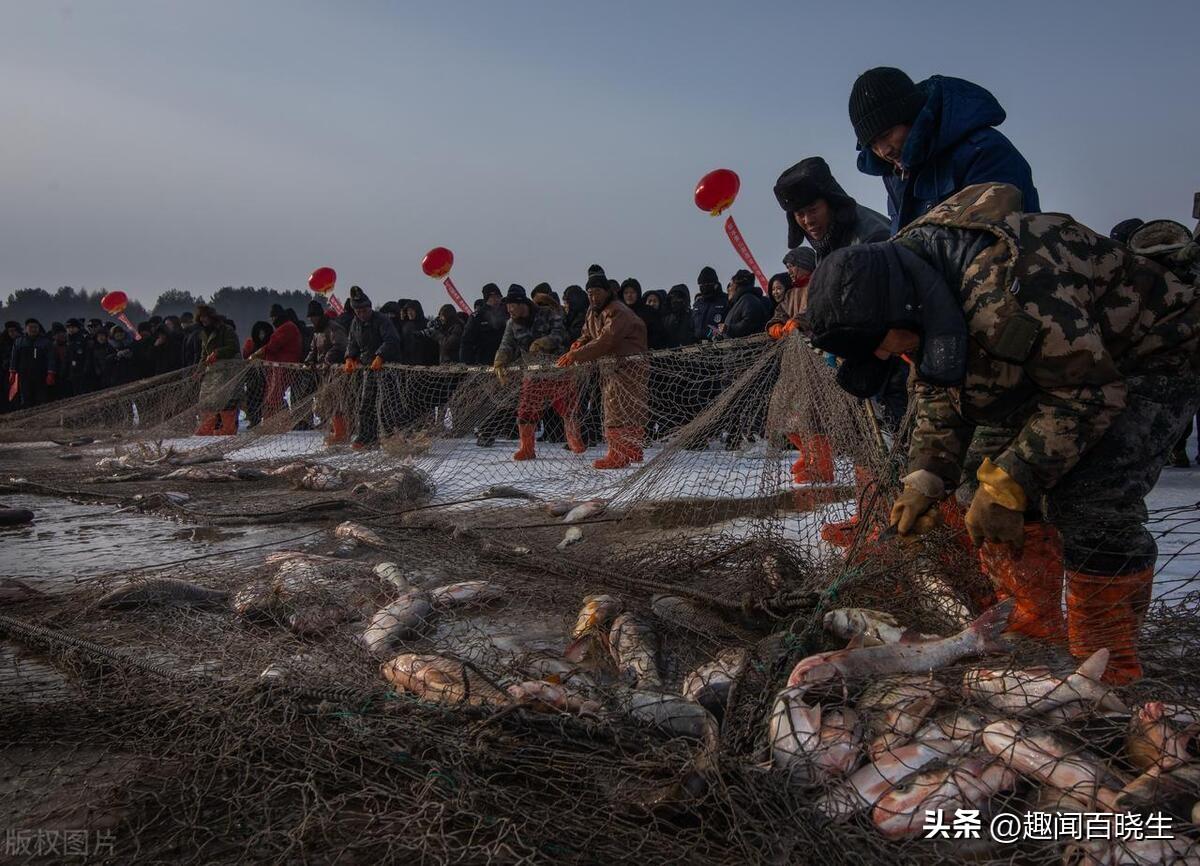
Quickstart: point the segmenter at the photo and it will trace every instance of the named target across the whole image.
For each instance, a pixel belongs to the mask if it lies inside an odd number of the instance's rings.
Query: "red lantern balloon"
[[[126,309],[128,300],[125,292],[119,290],[106,293],[102,298],[100,302],[102,308],[111,315],[117,315],[121,313]]]
[[[740,189],[740,179],[736,173],[728,169],[717,169],[705,175],[697,184],[694,195],[695,205],[715,217],[732,205]]]
[[[336,281],[336,273],[334,269],[327,267],[322,267],[315,270],[310,274],[309,281],[310,289],[316,293],[323,295],[327,295],[333,291]]]
[[[453,265],[454,259],[453,253],[445,247],[435,247],[427,253],[422,262],[421,266],[424,273],[431,278],[443,278],[449,273]]]

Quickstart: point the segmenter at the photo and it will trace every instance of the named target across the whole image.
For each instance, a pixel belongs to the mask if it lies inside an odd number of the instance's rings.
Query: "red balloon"
[[[336,273],[334,269],[327,267],[320,267],[311,273],[308,281],[311,290],[318,294],[327,295],[333,291],[336,281]]]
[[[116,315],[123,312],[126,308],[128,300],[125,292],[119,290],[106,293],[101,299],[100,303],[102,308],[111,315]]]
[[[435,247],[426,254],[421,265],[423,272],[428,276],[434,278],[444,278],[450,271],[454,262],[453,252],[444,247]]]
[[[694,195],[695,205],[714,216],[718,215],[732,205],[740,189],[740,179],[736,173],[728,169],[717,169],[705,175],[696,186]]]

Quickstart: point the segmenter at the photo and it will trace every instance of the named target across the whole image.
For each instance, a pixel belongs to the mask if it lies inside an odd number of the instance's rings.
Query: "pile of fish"
[[[1102,680],[1110,652],[1102,648],[1064,677],[1044,667],[1021,670],[973,668],[954,678],[945,669],[968,657],[1010,651],[1000,639],[1012,607],[1009,601],[990,609],[961,632],[946,639],[912,632],[883,612],[844,608],[825,615],[826,630],[852,642],[848,648],[807,657],[795,665],[768,718],[768,737],[771,766],[787,771],[793,783],[818,790],[815,807],[832,821],[867,820],[886,839],[911,839],[921,835],[929,811],[997,808],[1002,800],[1004,811],[1098,813],[1165,811],[1190,821],[1200,817],[1200,762],[1192,750],[1200,712],[1152,701],[1132,711]],[[1130,859],[1117,841],[1068,851],[1088,863],[1160,862],[1153,859]],[[1186,848],[1187,862],[1200,862],[1200,845],[1162,848],[1171,858]],[[1160,850],[1151,846],[1137,857]]]
[[[405,652],[382,664],[381,673],[395,688],[426,700],[444,703],[504,706],[515,702],[534,709],[585,716],[619,715],[655,727],[670,735],[700,740],[708,755],[717,745],[720,721],[748,657],[745,650],[730,648],[686,676],[679,694],[665,689],[661,668],[662,638],[651,620],[627,609],[615,596],[600,594],[586,597],[570,633],[571,641],[560,654],[526,652],[519,645],[503,646],[503,667],[487,673],[474,663],[442,655]],[[373,634],[381,638],[390,633],[392,642],[414,637],[428,627],[424,619],[438,609],[435,593],[409,593],[386,611],[386,619]]]

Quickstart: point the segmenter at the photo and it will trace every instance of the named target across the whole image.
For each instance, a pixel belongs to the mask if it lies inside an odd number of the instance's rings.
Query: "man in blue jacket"
[[[1029,164],[1011,142],[995,128],[1005,120],[1006,113],[992,94],[976,84],[953,77],[933,76],[917,84],[900,69],[879,66],[861,74],[854,83],[849,102],[849,116],[857,137],[859,171],[884,178],[893,234],[947,198],[974,183],[995,182],[1011,184],[1021,191],[1023,212],[1040,212],[1040,204]]]

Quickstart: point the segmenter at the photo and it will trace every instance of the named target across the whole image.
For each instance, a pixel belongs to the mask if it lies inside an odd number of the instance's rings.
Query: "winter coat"
[[[768,331],[775,324],[786,325],[788,321],[796,320],[798,329],[807,333],[808,327],[804,315],[807,302],[807,293],[808,277],[803,284],[794,286],[788,289],[783,299],[776,307],[767,324]]]
[[[857,168],[864,173],[882,177],[887,191],[891,230],[894,234],[947,198],[974,184],[995,182],[1013,185],[1021,194],[1020,211],[1034,214],[1041,209],[1029,164],[1013,144],[995,128],[1005,120],[1006,113],[992,94],[978,85],[953,77],[934,76],[916,85],[927,96],[925,106],[914,121],[901,155],[905,171],[899,172],[868,149],[859,151]]]
[[[519,359],[544,362],[556,359],[567,349],[566,334],[561,313],[550,307],[536,305],[529,301],[530,316],[520,319],[511,318],[507,321],[501,342],[493,361],[495,366],[503,367]],[[550,344],[547,349],[535,353],[530,347],[535,340],[543,340]]]
[[[763,332],[770,314],[770,306],[760,287],[755,284],[739,289],[737,296],[726,314],[724,336],[728,338],[744,337]]]
[[[10,371],[16,371],[21,378],[39,381],[44,380],[49,372],[57,373],[57,366],[53,341],[43,332],[34,338],[22,333],[15,341],[10,356]]]
[[[200,350],[202,339],[202,329],[198,324],[194,324],[189,328],[182,328],[182,364],[185,368],[199,363],[202,358]]]
[[[433,324],[422,332],[424,336],[434,341],[438,348],[438,364],[453,364],[459,362],[464,325],[456,314],[448,324],[439,318],[434,320]]]
[[[68,336],[64,363],[59,372],[64,384],[67,388],[69,393],[82,394],[87,390],[87,369],[89,361],[89,347],[88,340],[80,333],[73,336]]]
[[[91,339],[88,344],[88,353],[87,362],[84,372],[84,387],[86,391],[94,391],[109,387],[112,383],[113,365],[115,357],[115,351],[107,340],[103,343]]]
[[[343,362],[346,354],[347,344],[347,333],[338,320],[326,318],[321,330],[314,329],[312,343],[305,361],[310,364],[339,364]]]
[[[573,342],[581,336],[586,319],[589,303],[586,291],[577,286],[569,286],[563,293],[564,315],[564,324],[566,328],[569,342]]]
[[[993,461],[1020,484],[1031,503],[1058,483],[1101,438],[1127,406],[1127,379],[1137,376],[1194,377],[1200,372],[1200,290],[1063,214],[1030,215],[1019,212],[1020,191],[1008,185],[987,184],[970,187],[943,203],[903,232],[898,242],[930,265],[933,273],[948,285],[965,316],[968,336],[965,382],[960,388],[938,388],[921,379],[922,364],[917,367],[917,418],[910,451],[910,469],[930,469],[955,487],[975,424],[1019,428],[1018,434]]]
[[[662,290],[651,290],[643,295],[641,317],[647,326],[647,342],[650,350],[664,349],[674,347],[664,325],[664,314],[667,309],[668,301],[666,292]],[[659,306],[655,309],[645,302],[652,295],[658,298]]]
[[[295,323],[289,320],[285,320],[275,328],[270,337],[262,348],[261,360],[283,363],[299,363],[303,357],[303,336]]]
[[[664,337],[667,348],[672,348],[691,345],[697,341],[690,295],[686,288],[673,288],[667,292],[667,299],[664,304],[662,318]],[[677,298],[681,303],[677,306],[675,302]]]
[[[716,327],[722,323],[725,319],[729,304],[727,296],[717,288],[706,293],[699,294],[694,301],[693,314],[693,331],[696,341],[712,341],[716,334]]]
[[[364,323],[355,316],[348,333],[345,356],[356,360],[365,365],[372,363],[378,354],[384,362],[395,363],[401,359],[401,347],[400,338],[390,318],[378,311],[373,310],[371,315]]]
[[[205,366],[201,384],[199,403],[201,409],[210,412],[220,411],[237,400],[231,385],[239,376],[243,368],[236,331],[226,320],[220,319],[209,329],[198,326],[200,333],[199,345],[201,362]],[[215,354],[217,361],[209,366],[206,359]]]
[[[648,420],[648,385],[649,367],[648,358],[642,357],[649,350],[645,323],[622,302],[613,299],[601,309],[589,308],[582,335],[571,351],[577,363],[602,359],[600,366],[604,424],[606,428],[644,428]]]
[[[182,360],[182,338],[180,334],[161,331],[161,335],[166,339],[162,345],[158,345],[158,335],[150,339],[150,348],[151,375],[159,375],[180,369]]]
[[[472,365],[491,365],[500,346],[508,318],[506,307],[503,303],[495,307],[490,307],[485,304],[481,309],[472,313],[465,327],[461,338],[459,359],[461,363]]]

